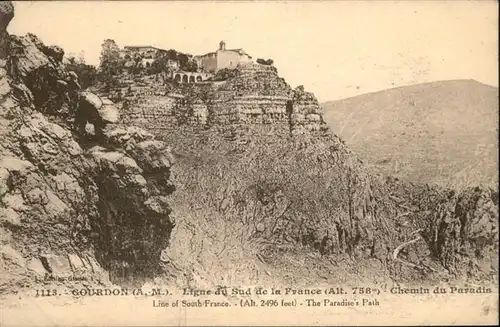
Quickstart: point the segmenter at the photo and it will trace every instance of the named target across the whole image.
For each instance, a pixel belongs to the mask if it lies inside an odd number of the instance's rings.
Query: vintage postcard
[[[0,326],[177,326],[464,325],[498,325],[499,216],[498,169],[498,3],[494,1],[1,1],[0,14]]]

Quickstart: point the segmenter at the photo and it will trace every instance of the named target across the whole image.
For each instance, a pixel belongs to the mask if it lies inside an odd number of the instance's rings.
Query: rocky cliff
[[[2,292],[18,291],[49,278],[54,279],[76,278],[85,285],[111,282],[124,284],[138,281],[138,277],[153,277],[160,267],[160,252],[168,243],[173,224],[166,198],[174,189],[169,182],[171,158],[167,146],[142,129],[115,124],[118,120],[118,111],[112,102],[90,93],[80,91],[77,74],[66,71],[62,63],[63,49],[46,46],[34,35],[10,36],[4,31],[13,13],[10,3],[2,2],[1,41],[10,51],[1,53],[0,64],[0,193],[1,276],[0,287]]]
[[[241,66],[234,72],[234,76],[224,81],[194,85],[170,84],[162,89],[158,84],[148,83],[149,87],[133,90],[132,87],[125,97],[127,115],[133,123],[143,124],[149,128],[162,130],[173,129],[181,125],[194,126],[198,129],[209,128],[213,127],[219,131],[238,138],[241,142],[245,137],[256,133],[279,134],[284,136],[308,133],[323,132],[326,128],[317,100],[312,93],[305,92],[303,87],[299,87],[294,90],[279,76],[275,67],[257,64],[247,64]]]

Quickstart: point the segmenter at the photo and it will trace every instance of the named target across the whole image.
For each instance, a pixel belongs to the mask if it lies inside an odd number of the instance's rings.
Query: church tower
[[[220,41],[219,46],[219,50],[224,51],[226,50],[226,43],[224,41]]]

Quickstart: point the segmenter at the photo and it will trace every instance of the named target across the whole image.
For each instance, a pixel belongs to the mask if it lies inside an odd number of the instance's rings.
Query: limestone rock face
[[[433,240],[434,249],[445,267],[453,271],[463,272],[469,271],[472,266],[472,271],[479,271],[486,275],[492,270],[498,270],[498,264],[494,264],[498,249],[498,209],[493,202],[492,191],[479,188],[470,188],[456,197],[456,205],[453,211],[454,215],[446,213],[437,216],[433,226],[430,230]]]
[[[0,30],[1,32],[5,31],[8,25],[14,16],[14,8],[11,1],[2,1],[0,4]]]
[[[22,37],[10,36],[9,67],[0,67],[0,268],[0,289],[4,292],[14,291],[20,285],[29,286],[48,275],[64,278],[77,275],[85,279],[84,283],[89,284],[91,276],[96,282],[141,283],[134,277],[151,278],[159,270],[160,251],[166,246],[173,224],[169,214],[168,196],[174,189],[169,179],[172,162],[167,144],[157,140],[149,133],[137,127],[118,125],[119,110],[111,101],[80,90],[76,74],[66,72],[62,61],[63,50],[57,47],[46,47],[34,34]],[[100,137],[94,139],[90,147],[87,135],[78,127],[82,122],[94,125]],[[2,2],[2,14],[9,8]]]
[[[80,100],[82,104],[85,103],[89,105],[97,111],[97,110],[101,109],[101,108],[103,104],[102,100],[96,95],[90,92],[82,92],[80,96],[81,96]]]
[[[23,90],[23,92],[18,92],[17,99],[23,106],[34,106],[38,111],[47,115],[68,127],[73,124],[76,113],[76,104],[79,98],[78,94],[80,87],[78,81],[74,79],[74,75],[67,72],[62,64],[61,57],[62,50],[44,45],[39,38],[32,34],[28,34],[25,36],[10,36],[9,69],[9,74],[11,78],[10,84],[17,90]]]
[[[236,75],[218,87],[214,95],[214,103],[210,108],[210,112],[212,116],[211,120],[216,124],[226,125],[229,124],[255,124],[259,125],[266,124],[282,124],[285,128],[285,133],[288,119],[287,112],[287,102],[291,100],[292,94],[292,90],[284,80],[278,76],[274,67],[259,65],[255,64],[242,66]]]
[[[0,4],[0,60],[4,60],[6,58],[8,51],[8,40],[9,38],[6,29],[9,23],[14,16],[14,8],[11,1],[2,1]]]
[[[240,142],[256,132],[278,134],[283,136],[308,134],[325,131],[325,124],[322,117],[322,112],[314,95],[301,89],[292,90],[285,80],[279,76],[275,67],[257,64],[246,64],[233,71],[230,78],[224,81],[216,82],[211,85],[179,85],[177,90],[161,95],[154,89],[158,86],[151,83],[149,91],[138,89],[126,97],[129,110],[126,114],[131,120],[152,129],[163,130],[174,129],[181,125],[187,125],[200,130],[213,127],[223,134],[235,136]]]
[[[302,134],[313,131],[319,131],[326,130],[326,125],[323,119],[321,109],[317,100],[312,93],[304,91],[303,87],[297,87],[293,93],[293,103],[291,111],[290,120],[291,130],[292,134]]]
[[[487,280],[493,275],[498,274],[498,191],[479,187],[465,189],[459,192],[426,185],[408,184],[392,178],[385,183],[385,191],[396,196],[398,206],[405,202],[402,220],[411,221],[411,225],[400,224],[395,231],[399,233],[409,229],[422,231],[420,234],[423,240],[428,246],[429,256],[436,259],[451,273],[459,276],[468,275],[480,279]]]

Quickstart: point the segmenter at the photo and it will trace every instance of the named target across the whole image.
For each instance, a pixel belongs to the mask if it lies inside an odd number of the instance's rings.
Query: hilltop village
[[[139,67],[145,69],[153,68],[156,63],[161,71],[166,73],[164,77],[174,80],[179,83],[198,83],[209,80],[219,71],[225,69],[235,69],[241,65],[255,62],[253,58],[241,48],[237,49],[227,49],[225,41],[220,41],[218,49],[213,52],[195,56],[178,52],[174,50],[166,50],[151,46],[125,46],[119,50],[119,58],[124,61],[123,68],[123,72],[129,72],[131,67]],[[268,64],[263,60],[258,60],[262,64]]]
[[[228,49],[225,42],[221,40],[216,51],[194,56],[173,50],[165,50],[150,46],[127,46],[119,50],[121,68],[111,88],[91,90],[101,96],[108,98],[121,107],[122,117],[129,122],[153,130],[172,129],[180,125],[201,126],[208,127],[217,125],[222,131],[239,134],[247,134],[255,128],[267,130],[278,135],[301,134],[326,130],[318,102],[312,93],[305,92],[302,86],[294,90],[280,77],[272,59],[255,59],[242,49]]]

